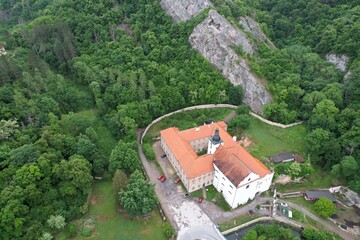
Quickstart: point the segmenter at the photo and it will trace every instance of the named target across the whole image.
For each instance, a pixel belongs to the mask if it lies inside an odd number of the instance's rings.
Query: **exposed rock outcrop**
[[[190,19],[198,14],[207,7],[212,6],[212,3],[208,0],[176,0],[178,1],[170,0],[161,0],[160,3],[161,5],[165,10],[173,19],[176,23],[189,20]]]
[[[344,72],[346,71],[348,60],[349,62],[349,57],[345,55],[331,54],[327,54],[325,57],[328,62],[335,64],[336,68],[341,71]]]
[[[246,17],[240,17],[239,22],[244,28],[245,30],[249,31],[253,34],[255,38],[268,45],[270,48],[275,49],[276,47],[271,41],[271,40],[267,38],[267,37],[261,29],[261,28],[257,22],[248,16],[244,16]]]
[[[235,85],[242,85],[244,92],[243,102],[252,108],[252,110],[257,113],[262,114],[262,109],[264,104],[268,103],[272,100],[271,96],[260,82],[251,72],[246,60],[236,54],[232,48],[232,46],[241,45],[245,53],[252,54],[254,50],[245,33],[238,29],[233,27],[228,21],[214,10],[210,10],[206,19],[197,26],[189,37],[189,41],[193,47],[198,51],[211,63],[218,68],[229,81]]]

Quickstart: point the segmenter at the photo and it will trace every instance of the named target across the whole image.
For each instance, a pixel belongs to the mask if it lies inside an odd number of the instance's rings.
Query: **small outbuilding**
[[[319,199],[320,198],[326,198],[332,201],[332,202],[336,202],[336,198],[333,196],[329,190],[309,190],[304,193],[304,198],[308,201],[315,201]]]
[[[295,155],[293,153],[289,152],[283,152],[285,153],[281,153],[270,157],[270,160],[274,162],[275,163],[291,162],[295,160]]]

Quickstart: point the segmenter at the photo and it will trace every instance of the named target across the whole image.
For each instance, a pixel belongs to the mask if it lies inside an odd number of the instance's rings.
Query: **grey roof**
[[[320,198],[323,197],[328,199],[334,202],[336,201],[335,197],[331,194],[329,190],[308,190],[310,191],[306,191],[305,194],[307,197],[315,200]]]
[[[271,159],[274,163],[278,163],[288,160],[294,160],[295,158],[294,154],[290,152],[283,152],[285,153],[281,153],[270,157]]]
[[[216,127],[214,137],[213,135],[210,139],[210,141],[215,145],[222,143],[223,141],[220,136],[219,131],[218,127],[217,129]]]

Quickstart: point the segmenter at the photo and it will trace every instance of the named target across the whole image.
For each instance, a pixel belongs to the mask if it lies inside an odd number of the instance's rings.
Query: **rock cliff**
[[[245,59],[237,55],[231,47],[241,45],[245,53],[252,54],[254,50],[245,33],[234,27],[223,17],[212,9],[205,20],[195,27],[189,38],[189,41],[193,48],[200,52],[208,61],[218,68],[229,81],[235,85],[242,85],[244,92],[243,102],[252,108],[252,110],[257,113],[262,114],[262,109],[264,104],[269,103],[272,99],[270,95],[262,84],[252,73]]]
[[[207,7],[212,6],[212,3],[208,0],[176,0],[178,1],[170,0],[161,0],[160,3],[161,5],[165,10],[173,19],[176,23],[189,20],[190,19],[198,14]]]
[[[349,62],[349,57],[345,56],[347,55],[343,55],[331,54],[329,53],[328,55],[327,53],[325,57],[328,62],[335,64],[336,68],[341,71],[344,72],[346,71],[348,60]]]
[[[251,18],[247,16],[243,17],[240,17],[239,22],[244,28],[246,30],[251,32],[255,38],[262,42],[266,44],[271,48],[274,49],[276,48],[274,44],[272,43],[270,39],[269,40],[265,34],[264,34],[259,25],[256,21]]]

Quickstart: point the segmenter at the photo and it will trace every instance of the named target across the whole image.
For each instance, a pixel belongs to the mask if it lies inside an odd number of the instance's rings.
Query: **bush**
[[[163,226],[163,231],[166,237],[166,238],[170,238],[174,235],[175,231],[175,229],[170,224],[166,222]]]
[[[327,218],[332,216],[336,211],[336,207],[332,201],[326,198],[320,198],[319,201],[318,199],[314,205],[315,211],[321,216]]]
[[[66,235],[70,238],[71,238],[75,236],[76,236],[77,232],[77,228],[76,224],[72,223],[71,223],[67,226],[66,231]]]
[[[81,231],[81,235],[85,237],[87,237],[91,235],[93,229],[89,228],[83,228]]]
[[[148,143],[144,143],[143,146],[143,150],[145,155],[148,160],[155,160],[155,154],[152,148],[152,146]]]

